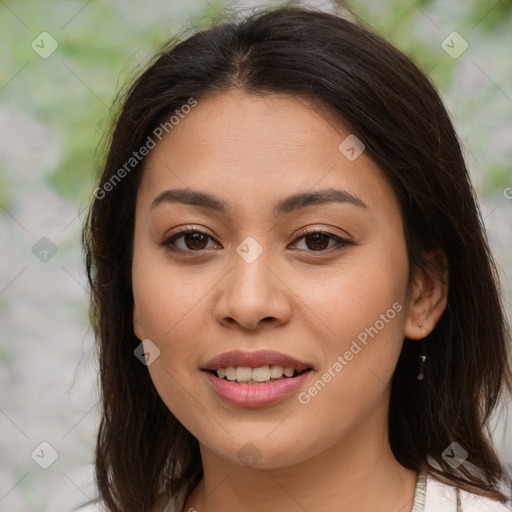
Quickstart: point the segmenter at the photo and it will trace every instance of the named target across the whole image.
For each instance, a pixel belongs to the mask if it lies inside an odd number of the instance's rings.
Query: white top
[[[420,471],[418,475],[412,512],[433,512],[444,511],[457,512],[457,496],[456,487],[440,482],[424,471]],[[512,512],[512,507],[510,501],[505,505],[501,503],[460,489],[460,512]]]
[[[457,504],[456,487],[442,483],[424,471],[419,471],[414,498],[414,502],[410,512],[457,512]],[[463,512],[512,512],[512,506],[510,501],[505,505],[493,500],[460,489],[460,510]],[[80,512],[97,512],[105,510],[100,506],[92,504],[78,510]],[[168,512],[175,512],[172,508],[168,508]],[[508,492],[504,488],[503,492]],[[407,512],[404,508],[403,512]]]

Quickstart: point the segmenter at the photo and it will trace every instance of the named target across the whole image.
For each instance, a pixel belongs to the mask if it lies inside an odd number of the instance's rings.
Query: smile
[[[301,388],[312,372],[312,370],[304,370],[300,373],[290,377],[283,376],[277,379],[271,379],[265,382],[249,381],[245,381],[239,382],[226,380],[226,378],[221,378],[213,371],[202,371],[210,388],[221,400],[233,406],[247,408],[267,407],[278,403],[293,395],[297,391]]]
[[[218,355],[206,363],[201,369],[207,381],[208,385],[215,395],[228,404],[239,407],[265,407],[279,403],[294,394],[303,384],[314,368],[312,364],[279,352],[268,350],[262,350],[254,352],[235,350]]]
[[[253,368],[245,366],[239,367],[230,366],[226,368],[218,368],[215,373],[219,378],[238,383],[244,383],[252,385],[264,384],[275,381],[294,377],[307,370],[305,369],[298,371],[290,367],[283,367],[279,365],[267,365],[256,368]]]

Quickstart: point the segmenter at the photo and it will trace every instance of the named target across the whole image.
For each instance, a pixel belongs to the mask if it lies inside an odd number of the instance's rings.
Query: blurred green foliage
[[[35,119],[44,122],[55,132],[60,148],[58,160],[46,174],[49,185],[73,202],[86,201],[101,166],[106,137],[114,114],[110,108],[117,91],[139,71],[171,36],[193,25],[202,26],[218,18],[223,9],[232,4],[222,0],[196,1],[186,5],[176,1],[165,4],[151,1],[137,3],[97,0],[87,3],[75,1],[27,1],[7,1],[0,5],[0,32],[7,43],[1,50],[0,87],[6,86],[0,94],[2,104],[14,105]],[[454,26],[463,34],[482,39],[499,38],[500,29],[512,27],[512,4],[509,0],[442,3],[431,0],[391,0],[383,3],[370,0],[348,0],[348,6],[364,22],[410,56],[430,77],[440,90],[449,90],[460,67],[460,61],[449,58],[440,48],[441,34],[450,33]],[[49,58],[43,61],[31,49],[30,42],[43,31],[47,31],[59,42],[59,49]],[[491,160],[487,165],[486,190],[490,191],[509,182],[510,174],[505,163]],[[7,204],[10,182],[5,176],[6,169],[0,168],[0,204]],[[508,49],[502,47],[503,61],[509,60]],[[26,68],[9,83],[15,73],[27,63]],[[447,26],[440,26],[440,12]]]

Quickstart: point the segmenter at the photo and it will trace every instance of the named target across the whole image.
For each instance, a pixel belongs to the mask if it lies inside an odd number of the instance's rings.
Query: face
[[[133,261],[134,331],[150,355],[148,369],[157,391],[173,414],[199,441],[203,448],[239,465],[249,458],[258,459],[258,467],[271,468],[301,462],[349,439],[385,430],[391,378],[405,337],[418,337],[412,318],[418,311],[408,301],[408,265],[401,213],[393,191],[371,160],[349,139],[339,146],[351,133],[333,122],[314,105],[286,96],[271,95],[261,98],[234,91],[202,99],[148,155],[137,198]],[[229,367],[228,376],[266,382],[255,384],[227,382],[204,368]],[[209,203],[165,191],[186,189],[213,197]],[[286,366],[299,373],[300,362],[307,370],[294,377],[272,378],[268,372],[281,376]],[[293,195],[321,193],[308,199],[284,202]],[[234,359],[220,355],[236,350]]]

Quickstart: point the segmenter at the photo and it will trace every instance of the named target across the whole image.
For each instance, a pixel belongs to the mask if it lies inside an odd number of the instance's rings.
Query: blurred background
[[[88,301],[80,243],[80,231],[103,155],[102,151],[112,116],[111,104],[118,90],[137,73],[172,35],[208,25],[228,8],[239,10],[242,15],[260,6],[282,5],[289,2],[202,0],[144,0],[0,0],[0,512],[67,511],[94,494],[92,463],[98,416],[98,395],[92,334],[88,324]],[[471,175],[478,194],[490,242],[498,264],[508,316],[512,319],[512,58],[512,4],[510,0],[391,0],[387,1],[349,0],[347,4],[354,14],[410,56],[438,87],[464,146]],[[512,464],[512,434],[510,404],[506,404],[503,414],[495,420],[494,438],[505,460]],[[314,5],[328,12],[341,12],[340,3],[311,1],[293,3]]]

